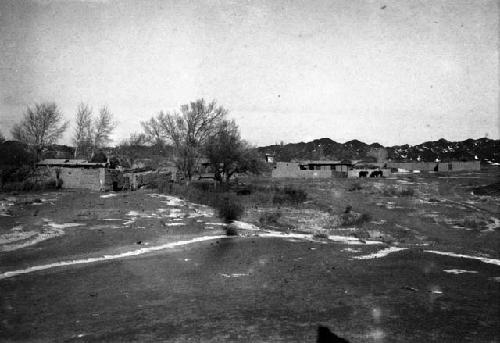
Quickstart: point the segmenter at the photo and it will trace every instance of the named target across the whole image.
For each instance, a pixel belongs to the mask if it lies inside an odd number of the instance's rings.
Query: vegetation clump
[[[293,186],[285,186],[283,190],[275,190],[273,198],[273,204],[279,204],[277,205],[288,204],[297,205],[304,202],[307,198],[307,194],[306,190],[294,188]]]
[[[219,217],[221,217],[227,224],[239,219],[243,215],[244,211],[244,207],[233,197],[226,196],[216,202],[214,207],[218,210]]]

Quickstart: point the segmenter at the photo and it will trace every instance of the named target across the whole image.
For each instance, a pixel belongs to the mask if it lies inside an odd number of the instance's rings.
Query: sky
[[[141,130],[140,123],[161,111],[172,111],[197,98],[213,99],[229,110],[229,117],[237,121],[243,138],[258,146],[280,142],[291,143],[327,137],[339,142],[356,139],[369,143],[378,142],[384,145],[414,144],[437,139],[459,140],[484,137],[500,139],[499,96],[499,7],[497,0],[440,0],[361,1],[351,0],[199,1],[33,0],[0,0],[0,130],[8,138],[13,124],[19,121],[27,107],[37,102],[55,101],[67,120],[74,121],[77,106],[82,101],[92,106],[95,113],[102,105],[107,105],[119,123],[113,135],[114,144]],[[71,126],[59,143],[70,144],[75,126]]]

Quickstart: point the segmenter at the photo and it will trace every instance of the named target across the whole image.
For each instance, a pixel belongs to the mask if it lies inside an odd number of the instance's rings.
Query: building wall
[[[57,171],[59,171],[59,179],[63,180],[62,188],[71,189],[71,188],[78,189],[88,189],[96,191],[106,191],[113,190],[113,182],[117,182],[118,188],[123,184],[123,180],[119,171],[110,171],[103,167],[101,168],[56,167],[50,167],[44,166],[39,168],[43,170],[46,178],[57,179]]]
[[[349,166],[345,165],[335,165],[335,171],[342,172],[346,172],[346,174],[349,170]]]
[[[392,168],[398,168],[408,170],[434,171],[437,165],[437,170],[441,172],[448,171],[475,171],[480,170],[480,161],[467,161],[463,162],[459,161],[455,161],[451,162],[400,162],[386,162],[387,167]]]
[[[105,187],[106,183],[106,168],[69,168],[59,167],[60,172],[58,177],[63,180],[62,188],[73,188],[88,189],[96,191],[105,190],[111,189]],[[58,168],[54,168],[54,178],[56,173],[55,170]]]
[[[329,170],[300,170],[299,163],[291,162],[277,162],[276,167],[272,172],[272,177],[275,178],[328,178],[332,177],[332,170],[328,169]]]
[[[411,171],[411,170],[430,171],[434,171],[435,168],[438,163],[434,162],[388,162],[386,163],[388,168],[394,168],[403,169]]]
[[[471,161],[463,162],[457,161],[455,162],[451,162],[452,166],[452,171],[479,171],[480,169],[480,161]]]

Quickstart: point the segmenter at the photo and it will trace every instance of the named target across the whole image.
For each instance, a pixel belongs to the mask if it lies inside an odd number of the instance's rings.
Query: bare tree
[[[116,126],[116,122],[113,121],[113,116],[107,107],[103,106],[99,111],[98,117],[95,120],[93,124],[93,154],[98,149],[103,147],[108,144],[111,140],[110,136]]]
[[[63,120],[63,116],[54,102],[48,102],[44,103],[36,104],[32,107],[28,106],[23,118],[20,123],[15,124],[11,131],[13,138],[26,144],[33,148],[36,154],[37,159],[44,148],[58,141],[68,126],[69,122]]]
[[[139,133],[135,132],[135,133],[130,134],[130,136],[127,140],[127,144],[133,146],[142,146],[146,144],[147,142],[147,136],[143,133]]]
[[[89,153],[92,148],[93,139],[92,124],[92,110],[86,103],[85,105],[83,102],[78,105],[76,116],[76,126],[74,135],[73,140],[75,147],[75,158],[82,157],[88,157]]]
[[[151,143],[160,147],[164,146],[165,142],[162,131],[161,125],[158,119],[152,116],[149,121],[141,122],[147,141]]]
[[[202,146],[207,142],[208,137],[216,131],[218,126],[227,114],[227,110],[217,105],[215,100],[207,104],[203,98],[182,106],[181,107],[181,112],[168,113],[160,112],[157,116],[142,124],[147,134],[151,137],[157,137],[160,139],[165,139],[173,144],[178,168],[182,171],[187,178],[191,179],[198,160],[201,156],[203,152]]]

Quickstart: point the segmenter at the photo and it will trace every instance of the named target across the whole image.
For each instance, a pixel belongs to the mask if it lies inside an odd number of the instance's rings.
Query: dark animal
[[[316,342],[319,343],[350,343],[346,339],[342,338],[331,332],[329,328],[324,326],[319,325],[317,331],[317,338]]]
[[[359,177],[361,178],[363,177],[367,177],[368,175],[368,171],[360,171],[359,173]]]

